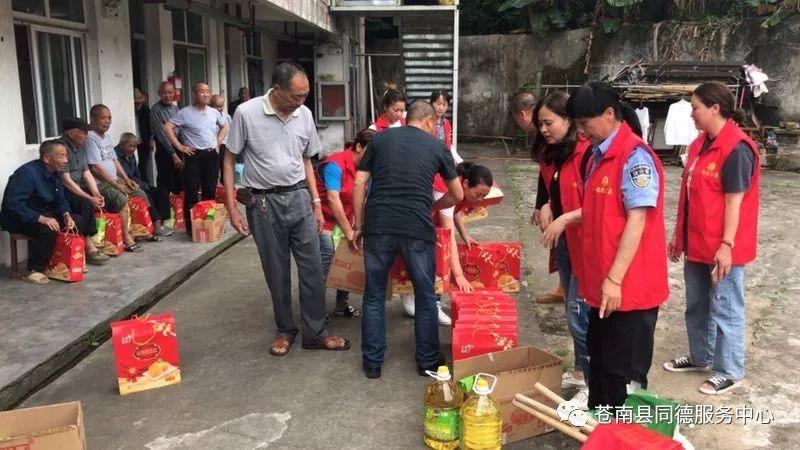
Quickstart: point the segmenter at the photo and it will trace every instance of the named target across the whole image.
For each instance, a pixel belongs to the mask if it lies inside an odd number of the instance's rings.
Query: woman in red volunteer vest
[[[433,107],[437,118],[437,128],[436,135],[440,140],[444,142],[446,147],[450,150],[456,164],[460,164],[463,160],[453,146],[453,141],[452,124],[445,116],[449,108],[452,98],[450,94],[443,90],[436,90],[431,93],[429,101]]]
[[[406,109],[406,97],[400,92],[390,87],[385,93],[382,101],[382,105],[384,112],[369,128],[375,131],[379,132],[389,128],[405,126],[405,121],[404,116]]]
[[[617,92],[608,83],[592,82],[582,86],[571,95],[567,107],[568,114],[592,145],[585,155],[584,187],[581,211],[564,220],[570,223],[581,223],[582,240],[579,291],[590,307],[587,343],[590,361],[589,408],[601,406],[621,407],[624,403],[628,388],[647,387],[647,376],[652,360],[655,326],[660,305],[669,297],[665,230],[663,211],[664,175],[659,159],[641,138],[638,120],[632,108],[620,102]]]
[[[451,230],[451,242],[450,267],[455,285],[463,292],[471,292],[475,289],[465,277],[460,263],[455,232],[457,230],[462,239],[468,246],[478,244],[469,234],[464,223],[465,213],[474,205],[484,199],[491,189],[493,178],[491,171],[487,167],[468,162],[462,162],[456,167],[464,194],[463,200],[452,207],[433,211],[433,218],[434,226]],[[434,178],[433,191],[433,200],[437,201],[449,191],[443,179],[438,175]],[[414,317],[414,295],[401,295],[403,306],[407,314]],[[439,306],[438,318],[440,325],[447,326],[451,324],[450,318]]]
[[[334,235],[342,234],[345,239],[352,241],[354,232],[352,226],[354,217],[353,208],[353,187],[358,164],[364,151],[376,132],[368,128],[358,133],[353,142],[345,146],[343,150],[327,157],[320,163],[319,170],[320,174],[317,178],[317,183],[319,195],[323,199],[322,210],[325,222],[322,231],[319,235],[321,257],[324,275],[326,279],[335,253]],[[337,290],[334,314],[347,317],[361,317],[361,310],[349,304],[349,292]]]
[[[568,95],[563,92],[554,92],[541,99],[533,111],[540,132],[536,141],[541,141],[540,171],[547,182],[542,188],[546,190],[547,202],[541,207],[540,224],[544,229],[541,241],[544,246],[555,251],[555,260],[561,284],[566,292],[565,310],[568,328],[573,339],[575,363],[572,371],[564,373],[562,377],[562,388],[579,387],[579,392],[570,400],[582,409],[587,409],[588,391],[586,384],[589,374],[589,361],[586,339],[589,317],[589,308],[578,294],[580,254],[580,240],[579,225],[575,224],[567,226],[564,215],[581,208],[583,180],[579,172],[581,162],[589,141],[579,137],[574,124],[567,114]]]
[[[729,88],[719,82],[709,82],[697,87],[691,99],[693,119],[701,133],[689,148],[687,162],[682,179],[676,227],[669,246],[669,257],[674,263],[685,255],[684,274],[686,289],[686,308],[685,317],[690,353],[663,364],[665,369],[672,372],[705,371],[712,370],[712,374],[699,388],[700,392],[711,395],[723,394],[740,385],[744,376],[745,304],[743,283],[744,266],[756,258],[760,171],[756,144],[734,123],[735,99]]]

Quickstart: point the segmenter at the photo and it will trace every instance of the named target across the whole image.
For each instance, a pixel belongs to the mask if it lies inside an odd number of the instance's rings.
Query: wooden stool
[[[11,277],[15,279],[23,278],[22,276],[18,271],[18,266],[17,241],[30,241],[33,239],[28,236],[22,234],[14,233],[9,233],[10,237],[10,245],[11,267]]]

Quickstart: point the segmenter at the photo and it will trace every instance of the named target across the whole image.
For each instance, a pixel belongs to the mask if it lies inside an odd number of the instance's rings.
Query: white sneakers
[[[584,411],[589,411],[588,402],[588,397],[589,393],[588,391],[588,387],[583,387],[568,401],[571,403],[577,408]]]
[[[562,374],[562,389],[575,388],[583,388],[587,386],[584,380],[573,377],[571,372],[566,372]]]
[[[408,316],[413,317],[415,316],[415,296],[407,294],[404,294],[400,296],[405,311]],[[451,319],[443,310],[440,303],[437,302],[438,315],[438,319],[439,325],[444,326],[451,326]]]

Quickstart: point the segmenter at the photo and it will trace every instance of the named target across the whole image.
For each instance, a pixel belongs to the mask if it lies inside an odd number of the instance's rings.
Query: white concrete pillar
[[[217,43],[216,47],[218,55],[218,64],[217,69],[219,76],[219,92],[225,100],[226,106],[231,100],[231,94],[227,88],[227,74],[226,51],[225,53],[226,45],[226,35],[225,31],[226,27],[224,23],[218,23],[216,33],[217,39]]]
[[[246,67],[243,54],[243,43],[241,31],[234,27],[228,27],[226,35],[230,57],[231,71],[231,86],[234,91],[230,94],[234,97],[237,93],[239,88],[246,85]]]
[[[3,138],[3,144],[0,148],[0,197],[4,191],[10,175],[22,164],[39,156],[37,150],[32,146],[26,149],[21,98],[20,82],[17,62],[16,47],[12,16],[12,9],[11,2],[0,2],[0,81],[6,101],[3,106],[2,117],[0,121],[0,134]],[[3,258],[0,262],[5,265],[10,264],[9,243],[8,233],[2,232],[0,236],[0,254]],[[21,253],[20,258],[25,258],[27,249],[25,243],[18,245]]]
[[[272,73],[277,65],[278,53],[278,41],[273,37],[269,36],[265,33],[262,33],[262,46],[263,68],[265,92],[271,88],[272,84]]]
[[[214,19],[206,18],[206,41],[207,57],[206,61],[207,65],[207,81],[212,93],[219,93],[221,89],[219,69],[220,65],[220,59],[224,60],[224,55],[219,54],[217,29],[218,23]]]
[[[157,92],[159,83],[166,80],[175,67],[172,31],[171,13],[158,4],[144,4],[146,49],[147,57],[148,85],[151,104],[157,102]]]
[[[111,109],[113,121],[110,129],[112,141],[116,141],[122,132],[135,132],[135,123],[133,99],[133,87],[130,28],[127,0],[121,0],[115,14],[104,14],[102,0],[94,0],[94,16],[88,19],[90,30],[90,40],[97,52],[92,55],[90,46],[89,73],[97,74],[93,78],[96,84],[92,89],[91,104],[102,103]]]

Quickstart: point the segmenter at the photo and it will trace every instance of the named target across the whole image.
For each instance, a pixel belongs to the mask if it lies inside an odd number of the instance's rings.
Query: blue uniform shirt
[[[620,189],[622,194],[625,210],[642,207],[656,207],[659,191],[659,179],[652,156],[646,149],[640,146],[631,153],[623,169],[623,175]],[[615,130],[608,138],[598,145],[593,146],[591,150],[592,154],[587,175],[586,182],[604,156],[619,131]]]
[[[24,164],[12,174],[6,187],[0,211],[0,227],[5,230],[13,232],[22,232],[26,228],[36,224],[40,216],[52,216],[56,219],[69,211],[69,205],[66,199],[59,172],[50,172],[39,159]]]

